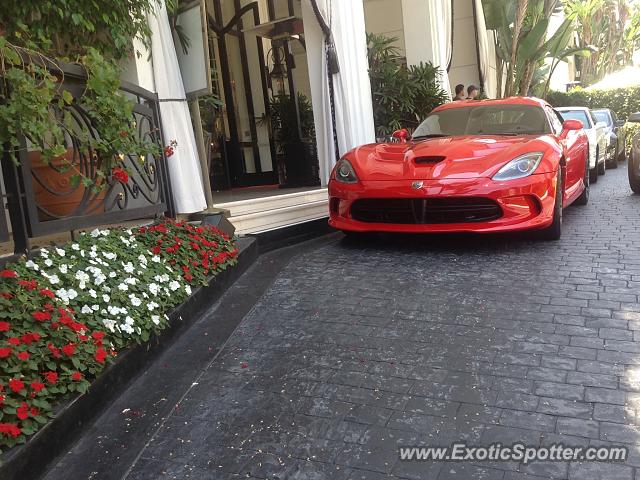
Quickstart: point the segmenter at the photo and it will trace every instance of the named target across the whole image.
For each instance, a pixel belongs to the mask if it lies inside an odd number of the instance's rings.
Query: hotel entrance
[[[215,191],[261,187],[267,189],[313,186],[320,185],[303,25],[300,0],[206,0],[213,92],[218,101],[205,97],[200,100],[200,110],[209,158],[211,187]]]

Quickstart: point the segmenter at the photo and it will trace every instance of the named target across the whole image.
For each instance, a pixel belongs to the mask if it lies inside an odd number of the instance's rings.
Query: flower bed
[[[192,285],[206,283],[206,278],[236,263],[237,250],[233,242],[213,227],[192,225],[182,222],[165,221],[157,225],[131,230],[95,230],[63,246],[41,250],[37,257],[7,265],[0,276],[0,450],[24,442],[52,417],[52,408],[63,399],[86,391],[90,384],[120,350],[148,340],[151,335],[167,327],[167,313],[190,296]]]

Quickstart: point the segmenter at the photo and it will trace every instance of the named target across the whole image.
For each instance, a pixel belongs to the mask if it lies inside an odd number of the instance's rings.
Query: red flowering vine
[[[121,167],[114,167],[111,172],[113,177],[114,178],[119,182],[123,184],[127,184],[129,181],[129,174]]]

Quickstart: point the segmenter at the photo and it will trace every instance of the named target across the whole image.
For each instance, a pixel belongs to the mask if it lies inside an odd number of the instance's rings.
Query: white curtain
[[[497,91],[497,78],[495,74],[495,52],[488,37],[489,33],[487,30],[483,9],[482,0],[473,0],[475,3],[475,20],[477,39],[478,39],[479,67],[482,82],[484,86],[485,92],[489,98],[495,98]],[[490,68],[493,63],[494,67]]]
[[[452,13],[450,1],[444,0],[428,0],[429,13],[428,11],[429,33],[431,38],[432,54],[432,60],[433,64],[440,67],[441,74],[439,80],[442,89],[448,93],[449,98],[451,98],[450,86],[447,67],[452,55],[451,32],[451,17]]]
[[[326,24],[330,25],[337,53],[340,71],[333,76],[338,149],[340,156],[358,145],[375,142],[375,133],[367,57],[364,15],[362,0],[317,0],[317,5]],[[311,5],[311,0],[302,0],[302,7],[310,82],[320,170],[321,182],[326,185],[331,170],[336,160],[330,102],[326,48],[323,34]]]
[[[177,213],[192,213],[207,209],[193,128],[180,72],[168,17],[164,1],[156,2],[155,12],[147,16],[152,33],[151,49],[156,90],[160,101],[160,110],[164,142],[168,145],[173,139],[179,143],[172,156],[167,159],[169,174]]]

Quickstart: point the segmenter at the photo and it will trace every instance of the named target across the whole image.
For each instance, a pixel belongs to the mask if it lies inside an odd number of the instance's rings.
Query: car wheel
[[[640,194],[640,165],[638,165],[639,161],[638,156],[632,154],[628,160],[628,171],[629,183],[632,190],[635,194]]]
[[[606,171],[606,160],[603,160],[600,164],[599,161],[599,148],[596,152],[596,166],[598,175],[605,175]]]
[[[551,225],[542,230],[539,231],[539,237],[543,240],[558,240],[561,236],[563,211],[562,200],[563,196],[562,179],[561,171],[559,168],[557,176],[556,196],[555,198],[553,218]]]
[[[575,204],[578,205],[587,205],[589,200],[590,192],[590,172],[588,166],[589,166],[588,161],[588,155],[587,157],[585,170],[584,181],[585,186],[583,191],[580,196],[576,199]]]
[[[611,158],[607,161],[606,166],[607,169],[615,169],[619,166],[617,164],[619,155],[617,151],[615,151]]]
[[[593,184],[597,183],[598,179],[598,168],[596,167],[594,168],[589,170],[589,175],[590,183]]]

